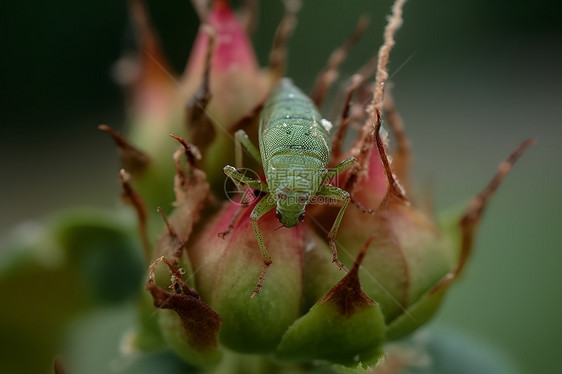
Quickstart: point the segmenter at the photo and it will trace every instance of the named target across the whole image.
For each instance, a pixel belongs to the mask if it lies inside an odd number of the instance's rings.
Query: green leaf
[[[62,249],[71,264],[79,271],[91,293],[100,300],[106,302],[116,302],[138,294],[142,280],[144,267],[141,250],[139,244],[133,240],[129,227],[125,226],[116,213],[106,213],[83,210],[76,210],[61,215],[54,224],[54,236],[57,243]]]

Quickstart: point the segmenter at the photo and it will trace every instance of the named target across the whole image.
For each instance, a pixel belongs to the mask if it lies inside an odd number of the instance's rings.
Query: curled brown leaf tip
[[[151,246],[148,239],[147,226],[147,214],[146,205],[141,197],[133,188],[130,183],[130,175],[124,169],[120,169],[120,181],[122,188],[122,199],[127,203],[133,207],[136,212],[139,230],[143,246],[145,258],[146,262],[150,261]]]
[[[178,136],[172,135],[174,134],[169,134],[169,136],[176,140],[183,146],[186,159],[189,165],[194,168],[196,167],[196,161],[201,160],[202,156],[200,151],[195,145],[186,143],[184,139]]]
[[[176,192],[176,203],[178,204],[185,200],[185,194],[187,191],[188,185],[193,185],[204,181],[206,177],[204,172],[196,167],[196,162],[201,159],[201,153],[195,145],[186,143],[183,139],[178,136],[170,134],[170,136],[176,140],[182,145],[183,151],[179,149],[175,152],[173,157],[176,170],[176,177],[174,189]],[[184,154],[187,162],[187,170],[189,174],[187,177],[181,164],[181,155]]]
[[[160,215],[165,223],[168,233],[169,236],[172,237],[177,237],[177,234],[176,234],[174,229],[170,224],[161,207],[157,207],[157,210]]]
[[[173,263],[169,261],[164,257],[160,257],[150,266],[149,275],[146,288],[151,293],[155,307],[162,309],[170,309],[176,312],[180,318],[182,323],[185,335],[189,341],[191,346],[203,352],[211,349],[215,349],[218,345],[218,332],[222,322],[218,314],[200,298],[196,291],[192,289],[183,281],[181,270]],[[155,283],[154,275],[156,267],[160,261],[164,262],[172,272],[171,285],[172,292],[164,290]]]
[[[188,200],[189,201],[188,190],[194,191],[195,186],[198,186],[204,190],[199,192],[203,195],[201,201],[207,194],[206,189],[207,191],[208,186],[205,182],[206,174],[201,170],[196,167],[196,161],[201,159],[201,154],[199,150],[195,145],[186,143],[182,138],[174,135],[169,135],[177,141],[183,146],[174,153],[173,158],[176,171],[175,178],[174,187],[176,198],[175,206],[177,206]],[[182,154],[186,156],[188,176],[185,172],[181,162],[181,158]]]
[[[393,172],[386,152],[386,148],[380,133],[382,123],[380,111],[377,107],[375,110],[377,117],[377,125],[376,123],[374,134],[378,152],[379,152],[381,160],[383,164],[388,182],[389,187],[387,195],[388,197],[392,197],[404,203],[408,203],[408,200],[403,189],[399,183],[396,176]]]
[[[393,134],[396,141],[396,151],[394,152],[392,157],[393,161],[392,165],[398,178],[405,186],[407,191],[412,191],[411,184],[409,180],[409,170],[412,158],[411,153],[411,143],[406,135],[403,122],[395,107],[392,95],[387,91],[385,95],[383,107],[385,118]]]
[[[342,45],[332,52],[325,67],[318,75],[312,92],[310,96],[313,101],[317,106],[321,106],[324,101],[327,92],[338,76],[338,69],[349,53],[350,51],[364,33],[369,23],[369,17],[366,15],[362,15],[359,20],[354,31],[345,41]]]
[[[185,247],[185,241],[181,239],[177,234],[173,226],[169,221],[160,207],[156,209],[161,216],[166,226],[168,235],[164,234],[158,243],[158,250],[161,251],[172,259],[172,262],[176,267],[179,262],[181,256]],[[168,245],[163,245],[163,240],[167,241]],[[164,252],[163,249],[167,249]],[[163,261],[167,263],[167,260]]]
[[[376,304],[362,289],[359,278],[359,269],[368,249],[374,238],[371,235],[360,251],[356,259],[352,268],[343,279],[326,294],[318,303],[324,303],[328,302],[333,303],[338,309],[341,315],[349,318],[357,309]]]
[[[509,155],[509,157],[500,164],[497,172],[488,185],[477,195],[472,199],[466,211],[462,217],[460,223],[462,234],[461,251],[458,265],[454,272],[454,276],[457,276],[463,268],[472,250],[475,234],[484,210],[489,200],[505,178],[514,164],[529,147],[537,142],[533,139],[528,139],[519,145],[517,149]]]
[[[122,162],[123,168],[130,171],[134,175],[138,175],[145,171],[147,166],[149,163],[149,158],[142,152],[133,146],[121,135],[110,127],[104,124],[98,126],[99,130],[106,132],[111,136],[118,150]]]

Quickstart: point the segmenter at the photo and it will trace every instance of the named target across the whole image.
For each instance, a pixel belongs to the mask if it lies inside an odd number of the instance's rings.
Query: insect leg
[[[257,203],[250,215],[250,218],[259,247],[264,260],[264,266],[259,276],[257,285],[251,296],[252,299],[256,294],[259,294],[264,280],[266,276],[268,269],[272,262],[271,257],[265,246],[261,233],[258,226],[257,222],[264,214],[268,212],[276,206],[274,199],[269,199],[270,195],[268,194]]]
[[[356,158],[354,157],[349,157],[333,168],[329,170],[328,171],[322,182],[325,182],[335,177],[351,166],[352,166],[352,164],[356,162]]]
[[[344,160],[333,169],[329,170],[324,180],[325,181],[329,180],[341,173],[355,163],[356,159],[355,157],[350,157]],[[350,197],[350,201],[360,209],[363,213],[367,213],[371,214],[374,213],[374,210],[364,207],[360,202],[356,200],[352,197]]]
[[[223,170],[226,175],[233,180],[234,183],[238,184],[239,182],[245,184],[250,187],[266,193],[269,192],[267,184],[257,179],[252,178],[245,175],[236,170],[237,169],[230,165],[226,165]]]
[[[338,213],[331,229],[328,234],[328,238],[329,244],[333,254],[333,262],[341,269],[345,269],[344,265],[338,260],[338,256],[337,251],[335,240],[339,227],[346,209],[351,199],[350,194],[346,191],[337,187],[327,184],[322,184],[317,194],[319,196],[336,199],[336,200],[344,202],[343,203]]]
[[[250,187],[266,193],[268,192],[268,186],[264,183],[259,180],[254,179],[247,176],[237,171],[233,166],[227,165],[224,169],[225,174],[234,182],[238,189],[238,190],[242,190],[240,184],[243,183]],[[248,191],[244,191],[241,201],[240,200],[241,205],[234,214],[226,230],[218,233],[218,236],[223,239],[227,236],[234,226],[234,222],[236,221],[243,209],[248,204],[247,193]]]
[[[218,233],[217,236],[223,239],[227,236],[234,227],[235,223],[239,217],[245,207],[247,207],[247,203],[243,201],[242,203],[237,209],[233,215],[226,230]],[[242,199],[245,200],[245,194]]]
[[[235,160],[237,168],[242,168],[243,160],[242,147],[244,147],[255,160],[261,165],[261,159],[259,151],[255,145],[251,141],[247,133],[243,130],[238,130],[235,134]]]

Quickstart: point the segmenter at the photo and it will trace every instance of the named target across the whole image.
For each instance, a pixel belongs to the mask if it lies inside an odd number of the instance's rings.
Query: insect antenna
[[[339,72],[338,73],[339,68],[353,47],[363,35],[369,23],[369,17],[366,15],[362,15],[358,21],[355,29],[353,32],[342,45],[332,52],[325,67],[318,75],[314,86],[310,96],[317,107],[322,106],[327,92],[333,83],[338,78]]]
[[[284,75],[287,56],[287,44],[288,40],[296,26],[297,22],[297,15],[300,10],[301,4],[300,0],[284,0],[285,12],[275,34],[273,44],[269,58],[269,67],[274,77],[277,79]]]
[[[349,113],[350,115],[351,101],[353,95],[359,86],[364,80],[365,78],[358,74],[353,75],[351,83],[347,90],[345,99],[344,106],[341,113],[339,122],[337,126],[337,131],[333,141],[331,161],[332,164],[336,164],[340,157],[342,152],[342,145],[350,120]]]

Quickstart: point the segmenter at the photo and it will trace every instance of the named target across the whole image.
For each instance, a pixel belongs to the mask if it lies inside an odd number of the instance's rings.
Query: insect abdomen
[[[325,166],[329,159],[331,148],[331,139],[329,133],[329,128],[331,124],[322,118],[312,101],[289,80],[284,78],[265,103],[260,119],[260,150],[264,166],[266,166],[269,160],[277,155],[295,155],[313,157],[319,161]]]

